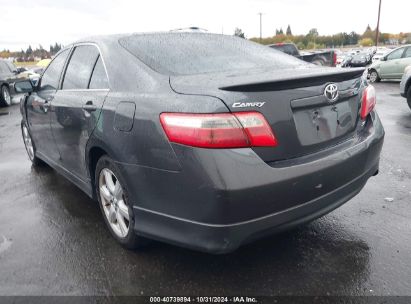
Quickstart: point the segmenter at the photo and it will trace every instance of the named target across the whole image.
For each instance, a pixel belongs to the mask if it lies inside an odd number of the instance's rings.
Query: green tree
[[[372,39],[368,38],[364,38],[360,40],[359,43],[361,46],[368,47],[374,45],[374,41]]]
[[[33,51],[31,46],[30,44],[27,50],[26,49],[26,54],[28,57],[32,55],[33,53]]]
[[[286,31],[286,35],[288,36],[292,36],[292,33],[290,25],[289,24]]]
[[[245,38],[245,35],[243,31],[239,28],[235,28],[234,35],[235,36],[242,38]]]

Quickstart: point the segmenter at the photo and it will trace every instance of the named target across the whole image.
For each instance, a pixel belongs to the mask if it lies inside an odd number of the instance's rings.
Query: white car
[[[372,59],[372,62],[378,61],[383,57],[389,52],[392,50],[385,48],[379,48],[375,54],[374,55]]]

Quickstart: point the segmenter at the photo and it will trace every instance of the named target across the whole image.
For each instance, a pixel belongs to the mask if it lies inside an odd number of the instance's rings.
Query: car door
[[[404,52],[402,58],[400,59],[399,68],[398,74],[396,78],[400,79],[403,76],[405,68],[410,65],[411,65],[411,47],[407,47]]]
[[[381,62],[380,75],[381,78],[390,79],[396,79],[400,73],[401,67],[400,63],[402,56],[404,52],[404,48],[400,48],[393,51],[389,54],[387,55],[386,60]]]
[[[51,120],[51,127],[59,151],[61,156],[61,165],[72,175],[79,180],[85,182],[89,178],[86,163],[85,151],[87,142],[98,120],[104,100],[108,93],[108,80],[102,57],[101,58],[99,50],[95,45],[89,44],[76,45],[71,55],[62,80],[61,90],[58,91],[52,104],[53,112]]]
[[[55,57],[43,74],[34,92],[27,98],[26,107],[27,118],[32,137],[38,153],[55,162],[58,162],[60,156],[52,135],[50,127],[50,106],[58,89],[61,76],[64,66],[69,54],[69,49],[64,50]]]

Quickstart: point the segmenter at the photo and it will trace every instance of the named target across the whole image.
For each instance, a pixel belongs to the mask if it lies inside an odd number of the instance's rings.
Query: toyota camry
[[[214,34],[171,32],[106,36],[86,39],[70,45],[57,54],[34,87],[28,82],[17,83],[15,89],[26,96],[21,102],[22,134],[28,155],[34,167],[46,163],[71,181],[99,203],[107,227],[115,239],[127,248],[136,248],[144,244],[146,239],[153,239],[211,253],[226,253],[254,240],[313,220],[330,212],[355,196],[364,186],[369,178],[378,173],[380,153],[383,144],[384,130],[375,109],[376,97],[374,88],[367,84],[363,69],[342,69],[318,67],[277,51],[240,38]]]

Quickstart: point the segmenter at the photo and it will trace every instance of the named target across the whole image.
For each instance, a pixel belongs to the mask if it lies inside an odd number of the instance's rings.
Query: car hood
[[[379,69],[381,64],[381,61],[380,60],[373,62],[369,67],[369,69]]]

